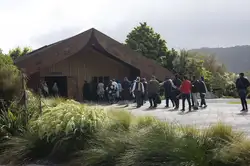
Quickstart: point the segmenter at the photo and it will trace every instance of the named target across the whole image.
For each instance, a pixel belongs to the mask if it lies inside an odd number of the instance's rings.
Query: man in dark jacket
[[[247,89],[250,85],[249,81],[248,79],[244,77],[244,73],[240,73],[240,74],[239,78],[236,81],[236,87],[238,91],[238,93],[240,97],[242,106],[242,110],[240,111],[244,111],[246,112],[248,111],[247,100],[246,102],[247,93]]]
[[[172,91],[174,92],[172,93],[175,104],[175,109],[177,109],[178,111],[179,107],[179,97],[178,97],[180,94],[180,90],[179,89],[182,83],[182,81],[180,80],[178,75],[175,75],[175,80],[174,78],[173,82],[176,88]]]
[[[192,105],[195,111],[196,110],[197,110],[199,105],[198,98],[199,89],[200,81],[198,79],[197,80],[195,76],[193,76],[192,87]]]
[[[164,107],[169,108],[169,100],[171,100],[174,108],[175,105],[173,99],[173,94],[172,94],[174,89],[174,85],[172,80],[167,77],[166,77],[165,81],[162,83],[161,84],[164,88],[164,92],[166,93],[164,93],[166,101],[166,106]]]
[[[148,86],[148,96],[150,104],[150,108],[154,107],[155,109],[157,106],[156,98],[159,96],[157,96],[160,88],[160,84],[159,83],[156,79],[155,76],[152,76],[152,79],[149,81]]]
[[[207,92],[207,88],[204,80],[204,77],[201,77],[199,87],[199,91],[201,100],[200,107],[203,107],[203,105],[205,109],[207,107],[205,97]]]
[[[146,84],[148,84],[146,80],[146,78],[142,78],[142,82],[144,87],[144,93],[142,97],[143,99],[143,104],[146,103],[147,98],[148,94],[148,89],[147,91],[148,85]]]
[[[131,84],[128,79],[129,78],[125,77],[123,82],[122,83],[122,95],[123,99],[125,102],[125,103],[127,107],[130,99],[130,88]]]

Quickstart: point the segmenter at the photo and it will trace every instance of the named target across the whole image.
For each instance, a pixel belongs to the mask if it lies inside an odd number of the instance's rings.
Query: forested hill
[[[250,45],[247,45],[243,46],[239,46],[223,48],[207,48],[193,49],[188,51],[205,53],[211,54],[214,54],[218,60],[222,63],[227,67],[228,71],[233,72],[239,73],[240,72],[250,71]]]

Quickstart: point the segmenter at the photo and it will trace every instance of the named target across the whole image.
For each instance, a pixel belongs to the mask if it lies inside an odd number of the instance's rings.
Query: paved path
[[[165,104],[164,102],[155,109],[148,109],[150,103],[146,103],[146,104],[140,108],[135,108],[135,104],[130,104],[130,106],[125,108],[135,115],[151,115],[157,117],[158,119],[176,123],[187,125],[192,124],[198,127],[205,127],[220,121],[231,125],[235,128],[245,132],[250,136],[250,113],[240,113],[241,105],[237,104],[227,104],[231,101],[236,101],[233,99],[212,99],[207,101],[208,105],[207,109],[199,109],[198,111],[194,111],[189,113],[178,111],[172,109],[168,109],[164,108]],[[119,105],[117,104],[113,107],[120,108],[124,108],[124,105]]]

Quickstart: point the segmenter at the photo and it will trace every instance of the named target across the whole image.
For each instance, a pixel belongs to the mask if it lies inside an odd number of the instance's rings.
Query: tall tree
[[[26,54],[32,51],[33,50],[29,47],[24,47],[23,49],[19,47],[17,47],[15,48],[10,50],[8,54],[13,60],[17,59],[17,58]]]
[[[152,27],[148,26],[146,22],[142,23],[140,23],[140,25],[136,27],[127,35],[127,39],[125,40],[125,44],[135,51],[139,52],[143,55],[147,57],[155,60],[159,60],[160,58],[161,57],[166,55],[167,53],[167,49],[166,42],[165,40],[161,38],[160,34],[156,33],[153,29]]]
[[[175,49],[171,48],[173,49],[167,51],[164,57],[163,55],[161,58],[161,62],[163,66],[164,67],[171,71],[174,71],[174,62],[176,59],[177,57],[178,59],[178,53]]]

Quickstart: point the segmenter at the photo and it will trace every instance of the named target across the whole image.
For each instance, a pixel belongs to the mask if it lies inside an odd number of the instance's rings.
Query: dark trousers
[[[140,91],[136,91],[135,93],[135,97],[137,105],[137,107],[139,107],[143,105],[143,93]]]
[[[239,90],[239,93],[238,91],[240,98],[243,110],[247,110],[248,109],[247,102],[246,97],[247,99],[247,91],[245,90]]]
[[[156,101],[155,98],[156,100],[156,95],[158,94],[154,93],[153,94],[149,94],[148,97],[150,104],[151,108],[152,106],[157,107],[157,103],[154,101]]]
[[[180,108],[179,107],[179,97],[177,96],[181,93],[179,91],[175,91],[174,93],[173,91],[173,95],[172,98],[175,104],[176,109]]]
[[[191,93],[191,98],[192,106],[194,106],[194,99],[192,94]]]
[[[182,94],[182,109],[185,110],[185,101],[187,100],[188,101],[189,109],[190,111],[191,109],[191,95],[189,94]]]
[[[172,96],[165,94],[166,106],[167,107],[169,107],[169,99],[172,103],[173,107],[175,106],[175,102]]]
[[[143,103],[146,102],[147,98],[147,93],[146,91],[143,95],[142,93],[142,97]]]
[[[202,105],[206,106],[205,93],[200,93],[201,102],[200,106],[204,106]]]

